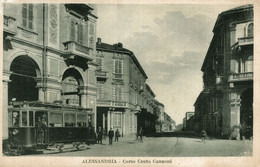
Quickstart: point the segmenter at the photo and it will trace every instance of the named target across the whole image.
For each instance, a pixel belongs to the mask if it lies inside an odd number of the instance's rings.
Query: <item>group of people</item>
[[[111,128],[108,133],[109,141],[109,145],[112,145],[114,136],[115,138],[115,140],[113,141],[118,142],[120,135],[118,128],[114,133],[114,130]],[[106,131],[104,128],[103,132],[100,126],[97,132],[97,142],[98,144],[102,144],[102,142],[103,136],[105,140],[106,138]]]
[[[97,132],[97,142],[98,144],[102,144],[102,139],[104,138],[106,141],[106,134],[107,136],[108,134],[109,139],[109,145],[112,145],[113,144],[113,139],[115,136],[115,140],[114,141],[117,142],[119,141],[119,137],[121,136],[119,131],[118,129],[114,132],[113,128],[110,129],[107,134],[105,129],[103,131],[100,126]],[[143,131],[142,126],[138,132],[137,130],[136,139],[138,141],[143,142]]]

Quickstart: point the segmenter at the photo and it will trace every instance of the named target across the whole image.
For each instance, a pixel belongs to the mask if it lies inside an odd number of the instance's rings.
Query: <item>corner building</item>
[[[194,105],[195,107],[195,119],[198,126],[197,130],[205,129],[209,134],[226,137],[230,135],[232,131],[235,127],[239,127],[240,131],[240,135],[249,138],[253,136],[253,68],[254,56],[253,52],[254,42],[254,33],[253,29],[254,25],[253,9],[253,5],[245,5],[222,12],[217,19],[213,31],[214,35],[210,45],[202,67],[204,88],[198,97]]]
[[[145,133],[148,133],[155,130],[155,121],[156,117],[155,113],[156,107],[154,99],[155,95],[145,81],[148,77],[132,51],[124,48],[122,43],[118,43],[113,45],[102,42],[99,37],[96,44],[97,49],[96,60],[99,66],[98,66],[96,71],[97,83],[97,128],[101,127],[102,130],[107,132],[111,127],[115,130],[118,129],[121,135],[121,136],[134,134],[142,127]]]
[[[8,120],[8,110],[10,102],[15,101],[36,101],[44,103],[54,103],[67,106],[89,110],[88,116],[83,121],[85,126],[90,125],[95,126],[96,112],[96,81],[95,72],[96,68],[95,57],[96,47],[95,43],[96,35],[96,9],[95,5],[89,4],[4,4],[4,15],[3,36],[4,40],[3,53],[3,106],[2,110],[3,114],[3,120]],[[58,124],[78,126],[73,116],[68,115],[66,120],[59,120]],[[3,138],[8,138],[8,121],[3,121]]]

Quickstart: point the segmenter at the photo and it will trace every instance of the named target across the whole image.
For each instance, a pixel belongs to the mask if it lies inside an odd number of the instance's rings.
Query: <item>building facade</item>
[[[95,126],[96,112],[96,80],[95,73],[97,64],[95,62],[96,44],[95,46],[96,32],[96,22],[97,18],[95,5],[89,4],[4,4],[4,19],[3,34],[4,38],[3,55],[3,110],[3,119],[8,120],[7,112],[11,101],[40,101],[44,103],[58,103],[64,105],[86,108],[91,110],[87,118],[89,125]],[[8,123],[5,121],[3,123],[3,138],[7,138],[8,134],[7,129]],[[73,123],[76,127],[78,123]],[[68,118],[70,121],[74,118]]]
[[[145,72],[132,51],[124,48],[122,43],[119,43],[112,45],[102,42],[99,37],[96,44],[97,49],[96,60],[99,66],[98,66],[96,71],[97,83],[97,126],[106,131],[107,131],[111,128],[119,130],[121,135],[136,134],[141,126],[146,134],[154,130],[155,132],[156,107],[155,100],[154,102],[155,95],[151,89],[146,83],[147,76]]]
[[[240,135],[248,138],[253,136],[253,65],[254,59],[253,50],[254,42],[253,38],[254,34],[253,27],[254,22],[253,11],[253,5],[245,5],[240,7],[239,7],[222,12],[217,19],[213,31],[214,35],[202,66],[204,88],[198,97],[194,105],[195,107],[195,121],[198,126],[197,130],[201,132],[202,128],[212,135],[225,136],[229,136],[235,128],[240,128]]]

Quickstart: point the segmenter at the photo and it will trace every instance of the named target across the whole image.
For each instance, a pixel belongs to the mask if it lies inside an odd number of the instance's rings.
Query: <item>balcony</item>
[[[90,54],[91,48],[85,46],[78,43],[74,41],[69,41],[62,43],[64,44],[64,48],[66,57],[71,57],[69,58],[76,56],[78,56],[89,60],[93,60],[92,56]]]
[[[100,79],[103,80],[101,79],[106,80],[108,77],[107,72],[98,70],[96,72],[97,79]]]
[[[253,72],[249,72],[245,73],[242,73],[230,74],[229,79],[228,81],[231,82],[246,81],[254,80],[253,79]]]
[[[253,41],[253,37],[244,37],[242,38],[238,38],[238,46],[246,45],[250,45],[253,44],[254,40]]]
[[[128,106],[128,104],[126,102],[118,101],[101,100],[97,100],[97,106],[100,107],[108,107],[123,108],[127,108]]]

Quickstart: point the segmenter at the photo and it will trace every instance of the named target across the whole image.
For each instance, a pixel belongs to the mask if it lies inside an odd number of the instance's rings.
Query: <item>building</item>
[[[254,58],[253,54],[254,38],[253,24],[254,20],[253,15],[253,5],[245,5],[225,11],[219,14],[213,29],[214,34],[202,66],[204,88],[198,97],[194,105],[195,107],[195,119],[198,125],[197,131],[205,129],[208,134],[222,136],[229,136],[235,127],[240,129],[240,135],[247,137],[252,137],[253,133],[253,64]]]
[[[165,112],[164,113],[164,121],[162,125],[162,131],[165,132],[169,132],[174,130],[175,128],[175,121],[173,121],[169,115]]]
[[[58,103],[66,106],[86,108],[90,110],[87,120],[89,125],[95,126],[96,112],[96,80],[95,73],[97,64],[95,62],[96,44],[95,46],[96,32],[96,9],[95,5],[89,4],[6,4],[4,6],[4,18],[3,35],[4,39],[3,62],[3,106],[2,111],[4,120],[8,120],[7,112],[11,101],[40,101],[43,103]],[[8,121],[3,121],[3,139],[8,138]],[[66,117],[70,120],[71,121],[75,118]],[[77,127],[77,123],[72,123]]]
[[[156,105],[154,99],[155,95],[150,87],[146,83],[147,76],[145,72],[132,51],[124,48],[122,43],[118,43],[113,45],[101,42],[101,38],[98,38],[96,45],[96,60],[99,66],[98,66],[96,71],[97,83],[97,126],[106,131],[107,131],[111,128],[115,129],[119,129],[121,136],[132,134],[136,134],[138,130],[142,127],[145,133],[149,133],[155,131],[155,127],[156,113],[155,115]]]
[[[194,121],[194,116],[195,112],[186,112],[185,117],[185,126],[186,130],[190,131],[194,131],[195,126]]]
[[[155,102],[157,106],[157,116],[158,118],[156,122],[156,132],[160,132],[163,131],[162,128],[163,130],[164,116],[165,109],[163,104],[156,100],[155,101]]]

